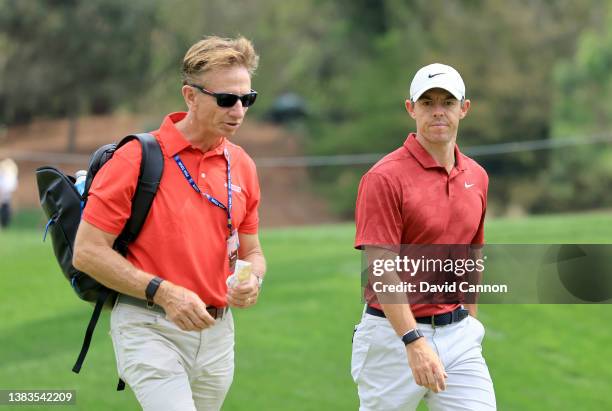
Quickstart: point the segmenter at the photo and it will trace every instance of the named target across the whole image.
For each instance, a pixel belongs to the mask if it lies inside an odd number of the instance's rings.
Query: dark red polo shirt
[[[161,144],[165,162],[161,182],[147,219],[137,239],[129,248],[127,259],[138,268],[196,292],[207,305],[226,306],[226,279],[230,273],[226,247],[226,239],[228,235],[226,212],[211,203],[191,187],[172,157],[177,153],[202,192],[207,192],[227,206],[227,165],[223,152],[226,146],[230,153],[233,195],[232,220],[239,233],[256,234],[258,230],[258,206],[260,198],[260,191],[254,162],[242,148],[223,139],[218,146],[205,153],[193,147],[175,127],[175,123],[185,117],[186,113],[173,113],[166,117],[159,130],[152,132]],[[111,159],[97,174],[92,185],[83,217],[87,222],[104,231],[116,235],[120,233],[131,211],[131,200],[135,190],[141,159],[141,146],[136,140],[118,150]]]
[[[488,183],[488,177],[484,169],[473,160],[462,154],[455,145],[455,165],[450,174],[417,142],[415,133],[411,133],[402,146],[379,161],[364,175],[360,183],[356,207],[356,234],[355,247],[360,249],[367,244],[398,249],[400,244],[484,244],[484,222]],[[439,304],[412,304],[411,309],[416,318],[451,311],[459,305]],[[375,293],[368,287],[365,295],[367,303],[380,308]]]

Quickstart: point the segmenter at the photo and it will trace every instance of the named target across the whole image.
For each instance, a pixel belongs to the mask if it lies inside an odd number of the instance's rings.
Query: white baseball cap
[[[423,93],[432,88],[440,88],[446,90],[452,94],[457,100],[461,100],[465,99],[465,85],[459,73],[453,67],[438,63],[434,63],[423,67],[417,71],[411,83],[410,90],[410,100],[415,103]]]

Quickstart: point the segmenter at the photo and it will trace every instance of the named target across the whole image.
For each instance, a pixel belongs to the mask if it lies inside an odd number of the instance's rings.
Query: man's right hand
[[[446,387],[445,379],[448,377],[438,356],[427,342],[425,338],[420,338],[406,346],[408,360],[416,383],[429,389],[436,393],[443,391]]]
[[[164,308],[167,319],[173,322],[180,328],[185,331],[199,331],[207,328],[215,324],[215,319],[207,312],[205,303],[201,300],[197,294],[183,287],[173,284],[168,281],[162,281],[154,298],[155,302]]]

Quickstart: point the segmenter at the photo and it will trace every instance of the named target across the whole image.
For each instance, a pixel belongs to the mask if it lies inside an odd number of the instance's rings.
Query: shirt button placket
[[[199,165],[198,186],[204,191],[206,191],[206,172],[204,168],[204,158],[201,158],[199,164]]]

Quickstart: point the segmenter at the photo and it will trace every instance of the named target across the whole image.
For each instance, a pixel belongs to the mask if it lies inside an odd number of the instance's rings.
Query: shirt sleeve
[[[136,188],[139,172],[142,153],[138,141],[133,141],[128,143],[116,152],[113,156],[96,174],[90,188],[82,218],[89,223],[103,231],[116,235],[120,234],[127,220],[131,214],[132,199]]]
[[[246,234],[256,234],[258,231],[259,217],[258,212],[261,196],[259,182],[256,167],[252,159],[248,158],[249,162],[249,172],[248,177],[249,185],[248,196],[246,202],[246,214],[238,229],[239,233]]]
[[[356,205],[356,231],[355,248],[360,249],[367,245],[374,245],[390,249],[397,252],[401,243],[402,230],[401,196],[397,189],[387,177],[381,174],[369,172],[362,178],[359,187]]]

